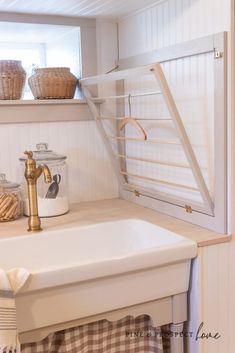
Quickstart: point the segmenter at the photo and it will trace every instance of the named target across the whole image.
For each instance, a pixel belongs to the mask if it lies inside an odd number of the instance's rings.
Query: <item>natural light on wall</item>
[[[36,24],[23,23],[5,22],[0,22],[0,60],[20,60],[27,74],[27,78],[32,75],[35,68],[42,67],[69,67],[72,73],[77,77],[81,77],[81,62],[80,27],[58,25]],[[28,85],[26,84],[24,95],[24,99],[32,99],[33,97]],[[77,92],[75,96],[79,97],[79,93]]]

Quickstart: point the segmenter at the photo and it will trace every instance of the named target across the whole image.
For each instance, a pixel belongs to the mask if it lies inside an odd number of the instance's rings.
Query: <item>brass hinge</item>
[[[215,50],[214,53],[214,57],[215,59],[219,59],[223,57],[223,52],[221,51]]]
[[[136,197],[140,197],[140,193],[136,190],[134,190],[134,193]]]
[[[192,207],[189,205],[185,205],[185,208],[186,212],[191,214],[193,211]]]

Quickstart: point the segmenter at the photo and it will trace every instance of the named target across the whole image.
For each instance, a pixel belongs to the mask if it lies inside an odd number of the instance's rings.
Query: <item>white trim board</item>
[[[24,123],[51,122],[73,121],[77,121],[94,120],[87,104],[84,100],[41,100],[43,101],[35,100],[28,101],[20,100],[22,101],[16,100],[18,101],[11,100],[13,101],[4,101],[0,102],[0,124]]]
[[[207,36],[176,44],[171,46],[158,49],[138,55],[120,59],[117,63],[119,70],[124,70],[146,65],[152,64],[157,62],[162,63],[168,61],[179,59],[186,57],[197,55],[205,53],[213,52],[219,48],[218,43],[226,40],[227,36],[227,32],[222,32],[217,34]]]

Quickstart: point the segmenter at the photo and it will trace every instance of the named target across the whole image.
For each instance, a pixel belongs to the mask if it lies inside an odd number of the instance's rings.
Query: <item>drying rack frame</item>
[[[227,34],[224,32],[218,34],[194,40],[134,57],[121,60],[118,63],[119,71],[106,75],[101,75],[83,79],[81,83],[90,108],[95,118],[99,130],[108,151],[119,181],[121,197],[139,204],[205,227],[221,233],[227,233],[227,113],[226,107],[227,99],[227,79],[226,75],[227,43]],[[127,172],[120,173],[120,166],[125,164],[127,157],[120,142],[118,155],[119,161],[114,158],[112,151],[101,121],[104,117],[100,116],[97,108],[96,103],[106,99],[121,99],[128,98],[124,91],[124,77],[129,75],[130,71],[139,75],[147,70],[151,70],[155,75],[162,92],[152,92],[152,94],[162,93],[184,150],[203,200],[204,206],[198,205],[194,203],[193,207],[183,199],[175,198],[176,204],[174,204],[174,197],[160,193],[155,194],[139,186],[137,191],[126,182]],[[214,109],[215,113],[214,120],[215,133],[214,140],[215,170],[214,181],[214,204],[212,201],[203,178],[201,171],[186,133],[179,114],[159,63],[212,52],[214,53]],[[87,86],[109,81],[116,81],[117,95],[112,97],[101,97],[93,98]],[[125,136],[122,137],[118,136],[119,142],[126,139]],[[119,113],[123,113],[124,109],[124,105]]]

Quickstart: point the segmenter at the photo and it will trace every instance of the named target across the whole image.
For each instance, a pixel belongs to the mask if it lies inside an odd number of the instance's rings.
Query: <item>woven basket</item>
[[[0,60],[0,99],[3,100],[13,100],[20,99],[22,96],[25,83],[26,75],[26,73],[21,64],[21,61],[9,60]]]
[[[29,78],[28,82],[32,92],[35,99],[72,99],[74,96],[77,83],[77,78],[71,73],[69,68],[61,67],[57,67],[55,68],[40,68],[36,69],[34,74]]]

